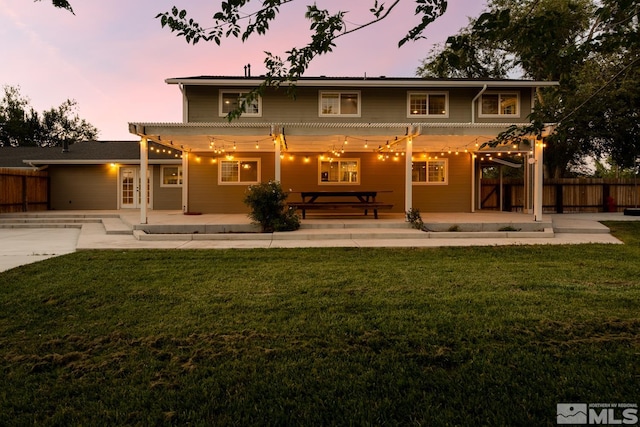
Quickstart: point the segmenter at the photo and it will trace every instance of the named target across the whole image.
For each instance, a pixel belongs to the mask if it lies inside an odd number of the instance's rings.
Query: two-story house
[[[62,150],[58,147],[36,150],[3,148],[2,159],[16,158],[16,165],[47,169],[50,179],[50,208],[58,210],[79,209],[117,209],[140,208],[142,222],[146,222],[147,209],[210,213],[248,213],[243,200],[248,185],[271,180],[279,180],[285,190],[292,191],[289,200],[299,200],[301,191],[379,191],[378,200],[393,206],[390,211],[400,213],[416,208],[423,212],[474,212],[480,205],[479,189],[482,167],[490,165],[525,169],[526,191],[521,204],[538,219],[542,216],[542,144],[532,144],[508,145],[491,149],[482,145],[513,124],[526,124],[533,108],[536,90],[558,83],[520,80],[491,80],[399,78],[350,78],[308,77],[298,80],[294,98],[287,95],[285,88],[269,89],[246,109],[241,118],[230,121],[225,116],[237,107],[240,98],[262,82],[261,77],[210,77],[168,78],[167,83],[178,87],[182,95],[183,119],[181,123],[129,123],[129,130],[141,140],[127,142],[83,141]],[[148,186],[140,185],[142,176],[148,176]]]
[[[178,174],[181,178],[181,206],[184,211],[208,213],[239,213],[248,211],[242,201],[248,185],[275,179],[295,197],[296,192],[328,190],[369,190],[383,192],[380,197],[393,206],[392,211],[402,213],[413,207],[424,212],[473,212],[478,206],[479,171],[486,162],[524,168],[529,190],[525,206],[539,218],[541,214],[542,162],[542,144],[523,144],[490,149],[482,145],[513,124],[526,124],[535,103],[536,90],[558,84],[544,81],[398,78],[349,78],[305,77],[296,82],[295,97],[287,96],[285,89],[271,88],[247,107],[241,118],[229,121],[226,117],[244,95],[263,80],[259,77],[213,77],[169,78],[166,83],[176,85],[182,93],[184,120],[180,123],[130,123],[130,132],[141,138],[141,169],[145,169],[149,143],[184,153],[180,166],[163,169],[160,181],[171,180],[165,174]]]

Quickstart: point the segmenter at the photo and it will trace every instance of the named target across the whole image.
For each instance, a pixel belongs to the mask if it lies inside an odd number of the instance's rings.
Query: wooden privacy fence
[[[615,212],[622,211],[626,208],[638,207],[640,203],[640,183],[633,179],[597,179],[545,179],[543,193],[543,211],[560,213],[571,212]],[[525,204],[525,189],[523,180],[513,179],[503,179],[501,187],[499,179],[483,179],[481,183],[481,208],[489,210],[500,210],[500,198],[502,198],[502,210],[509,211],[523,211]]]
[[[38,211],[47,210],[49,207],[49,180],[47,172],[37,171],[10,169],[0,168],[0,213],[19,212]]]

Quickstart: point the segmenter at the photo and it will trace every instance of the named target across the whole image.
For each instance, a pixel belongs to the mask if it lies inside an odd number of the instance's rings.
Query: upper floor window
[[[260,172],[260,159],[239,159],[237,160],[220,160],[219,165],[218,184],[254,184],[259,182]]]
[[[320,183],[325,184],[329,183],[334,184],[359,184],[359,159],[334,159],[332,160],[320,160]]]
[[[480,117],[519,116],[519,94],[514,92],[512,93],[486,93],[482,95],[480,102]]]
[[[335,91],[321,91],[319,96],[320,100],[319,113],[320,116],[345,116],[360,117],[360,92],[358,91],[339,92]]]
[[[221,90],[219,98],[219,116],[225,116],[232,111],[236,110],[240,105],[245,96],[249,93],[248,91],[230,90]],[[246,105],[243,116],[250,117],[262,117],[262,99],[259,97]]]
[[[448,164],[447,159],[439,159],[437,160],[432,160],[414,161],[412,164],[412,182],[418,184],[420,183],[425,184],[435,184],[446,185],[448,181]]]
[[[174,165],[162,165],[161,168],[161,187],[182,187],[183,181],[182,166]]]
[[[443,117],[448,117],[448,94],[445,92],[408,92],[408,117],[428,117],[432,116]]]

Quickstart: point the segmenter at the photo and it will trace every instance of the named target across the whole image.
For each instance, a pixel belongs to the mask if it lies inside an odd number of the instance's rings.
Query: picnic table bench
[[[374,211],[374,218],[378,220],[378,209],[390,209],[394,205],[376,201],[377,191],[300,191],[302,202],[288,202],[289,206],[302,210],[302,218],[306,219],[306,210],[320,210],[350,208],[360,209],[364,210],[364,215],[368,215],[369,210]],[[328,200],[318,201],[319,198],[333,199],[335,200]]]

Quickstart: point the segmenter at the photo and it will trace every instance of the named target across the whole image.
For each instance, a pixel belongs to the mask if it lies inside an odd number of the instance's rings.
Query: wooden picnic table
[[[391,192],[389,191],[338,191],[331,190],[327,191],[304,191],[300,192],[302,202],[289,202],[288,204],[301,210],[303,219],[306,219],[306,209],[331,209],[350,208],[363,209],[366,216],[369,209],[373,210],[375,219],[378,219],[378,209],[391,209],[393,205],[376,201],[377,194],[380,192]],[[324,199],[320,201],[317,199]]]

